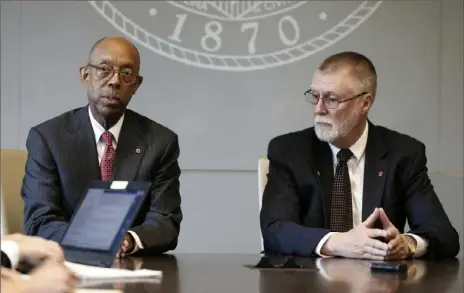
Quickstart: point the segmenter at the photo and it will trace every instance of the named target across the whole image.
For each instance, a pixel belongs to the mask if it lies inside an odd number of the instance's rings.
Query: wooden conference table
[[[170,254],[161,256],[146,258],[129,258],[120,260],[113,266],[128,269],[143,268],[163,271],[163,278],[158,282],[149,281],[117,282],[103,285],[93,284],[87,284],[84,288],[119,289],[126,293],[146,293],[151,292],[178,293],[284,293],[315,292],[319,293],[330,292],[353,292],[357,293],[372,292],[431,292],[436,293],[463,292],[464,269],[459,265],[460,259],[454,259],[436,262],[417,260],[404,261],[408,264],[408,271],[402,274],[390,273],[375,273],[370,271],[369,261],[328,258],[324,259],[310,258],[293,258],[288,268],[277,268],[289,263],[289,259],[281,257],[268,258],[267,262],[274,268],[257,269],[252,267],[262,260],[261,255],[219,254]],[[298,266],[305,268],[299,270]]]

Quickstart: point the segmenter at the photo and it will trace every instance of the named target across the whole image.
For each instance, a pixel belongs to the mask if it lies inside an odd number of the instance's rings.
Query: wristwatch
[[[412,237],[408,235],[405,235],[408,241],[408,257],[413,257],[416,251],[417,245],[417,244],[416,240]]]

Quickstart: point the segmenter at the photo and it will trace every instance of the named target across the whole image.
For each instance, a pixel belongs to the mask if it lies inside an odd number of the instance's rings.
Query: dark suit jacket
[[[39,236],[59,242],[63,236],[69,221],[93,180],[101,180],[94,133],[89,118],[88,107],[82,107],[65,113],[30,129],[26,143],[28,156],[21,194],[25,204],[24,226],[26,234]],[[149,119],[130,110],[126,110],[124,120],[118,141],[113,169],[113,180],[139,181],[152,181],[152,187],[131,228],[140,238],[145,248],[139,253],[161,253],[176,248],[182,218],[181,203],[179,188],[180,169],[178,165],[179,150],[178,137],[173,131]],[[135,149],[140,149],[139,154]]]
[[[260,218],[265,252],[308,256],[313,255],[318,242],[329,232],[329,216],[332,181],[334,174],[331,149],[328,143],[322,142],[316,136],[313,127],[304,130],[279,136],[270,141],[268,149],[268,158],[270,162],[268,181],[264,191]],[[383,207],[391,222],[403,233],[406,218],[413,233],[429,241],[426,257],[434,258],[455,256],[459,251],[459,240],[457,232],[452,226],[434,190],[427,173],[425,147],[422,143],[408,136],[380,126],[374,126],[370,121],[365,156],[362,215],[363,221],[372,213],[375,207]],[[374,226],[381,228],[380,220]]]

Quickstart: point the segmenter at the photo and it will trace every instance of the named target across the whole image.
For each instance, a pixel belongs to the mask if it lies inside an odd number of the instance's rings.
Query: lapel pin
[[[383,174],[383,172],[381,171],[379,171],[378,176],[382,176]]]
[[[317,170],[317,175],[320,176],[320,172],[318,171]]]
[[[137,155],[138,154],[142,151],[138,148],[136,150]]]

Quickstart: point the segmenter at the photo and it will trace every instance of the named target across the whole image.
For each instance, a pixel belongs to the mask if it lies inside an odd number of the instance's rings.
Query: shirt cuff
[[[134,249],[130,252],[126,254],[128,255],[132,254],[142,249],[144,249],[143,245],[140,239],[136,233],[132,231],[129,230],[128,232],[133,238],[135,243],[134,244]]]
[[[15,269],[18,264],[20,256],[19,246],[18,246],[16,242],[9,240],[4,240],[2,241],[1,242],[1,251],[9,258],[11,265],[12,269]]]
[[[321,239],[316,247],[315,252],[317,254],[322,257],[331,257],[326,255],[321,254],[321,250],[326,241],[334,234],[338,232],[329,232]]]
[[[427,249],[428,243],[426,240],[421,237],[414,234],[409,233],[405,233],[404,235],[408,235],[414,238],[415,239],[417,244],[415,254],[414,252],[413,258],[418,258],[424,255],[425,254]]]

